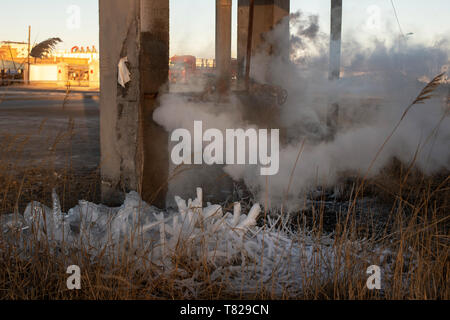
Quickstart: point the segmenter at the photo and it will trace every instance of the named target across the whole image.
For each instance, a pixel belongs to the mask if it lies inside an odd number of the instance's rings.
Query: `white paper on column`
[[[121,86],[125,88],[126,83],[127,83],[131,80],[130,75],[130,73],[125,63],[126,62],[128,62],[128,58],[126,57],[122,58],[121,58],[118,64],[118,82]]]

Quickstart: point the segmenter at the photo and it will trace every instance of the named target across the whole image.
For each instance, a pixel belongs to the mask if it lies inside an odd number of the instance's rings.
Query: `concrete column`
[[[290,14],[290,0],[255,0],[252,47],[252,55],[258,52],[264,46],[264,34],[272,29]],[[238,70],[238,75],[242,78],[244,74],[247,49],[248,20],[249,16],[249,0],[238,0],[238,44],[237,48]],[[285,24],[283,33],[286,38],[278,43],[289,46],[289,24]],[[277,54],[281,52],[288,54],[290,48],[278,48],[270,47],[268,53],[269,54]]]
[[[159,105],[158,97],[168,80],[169,64],[169,0],[140,0],[141,6],[141,49],[140,53],[141,105],[140,133],[142,140],[140,151],[144,160],[141,164],[141,191],[143,199],[159,207],[165,207],[168,180],[169,164],[168,135],[164,128],[153,122],[153,112]]]
[[[168,141],[166,133],[152,121],[152,115],[161,85],[166,82],[168,73],[168,41],[169,35],[168,0],[99,0],[100,26],[100,125],[102,196],[104,202],[108,204],[119,204],[123,201],[124,193],[133,190],[140,192],[144,200],[163,207],[165,203],[164,187],[167,181],[168,170],[167,149]],[[125,57],[129,60],[126,64],[129,71],[131,80],[123,87],[118,84],[118,62]]]
[[[215,48],[216,64],[218,79],[218,86],[219,92],[225,93],[224,92],[228,91],[231,77],[231,35],[232,13],[232,0],[216,0],[216,43]]]
[[[330,53],[329,72],[329,76],[330,80],[340,79],[341,46],[342,20],[342,0],[331,0],[331,19],[330,42]]]
[[[331,14],[330,47],[329,75],[329,79],[332,81],[340,78],[341,52],[342,15],[342,0],[331,0]],[[327,120],[328,134],[325,140],[333,140],[338,130],[339,124],[339,114],[340,108],[338,103],[332,101],[327,114]]]

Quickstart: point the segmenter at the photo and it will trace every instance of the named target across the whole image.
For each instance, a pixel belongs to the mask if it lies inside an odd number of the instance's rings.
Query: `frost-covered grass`
[[[257,203],[248,212],[241,212],[241,204],[235,203],[230,213],[219,205],[203,204],[201,188],[193,201],[176,198],[178,211],[163,212],[143,202],[135,192],[129,193],[122,207],[112,208],[83,201],[66,213],[62,212],[58,196],[53,192],[53,204],[49,207],[37,202],[30,203],[23,214],[2,215],[0,250],[1,257],[0,288],[1,298],[24,299],[55,298],[115,299],[204,298],[208,299],[229,298],[258,298],[353,299],[382,298],[390,299],[421,298],[428,299],[449,298],[448,241],[447,217],[448,203],[438,195],[448,195],[448,176],[436,188],[425,193],[412,204],[412,199],[402,198],[393,206],[392,221],[395,231],[363,236],[355,219],[355,209],[348,210],[345,221],[339,221],[333,234],[325,234],[319,223],[312,229],[299,224],[292,226],[292,219],[270,218]],[[82,290],[74,292],[66,289],[66,267],[73,264],[80,265],[82,272]],[[374,263],[382,268],[382,291],[369,291],[366,287],[366,268]]]
[[[450,189],[448,172],[429,178],[399,162],[363,184],[357,180],[340,201],[348,202],[339,214],[331,233],[324,227],[329,213],[320,198],[311,209],[312,215],[307,220],[305,211],[279,216],[262,208],[246,197],[238,197],[242,203],[211,205],[203,203],[200,189],[192,202],[177,198],[178,210],[163,212],[143,202],[136,193],[129,193],[123,205],[117,209],[98,205],[98,174],[79,175],[71,169],[57,170],[50,164],[36,164],[25,167],[0,161],[1,228],[0,241],[0,299],[157,299],[190,298],[218,299],[222,298],[275,299],[301,298],[306,299],[446,299],[450,298],[448,258],[448,228]],[[382,291],[369,291],[366,287],[366,268],[374,263],[382,268]],[[82,273],[82,291],[67,291],[67,267],[73,264],[80,265]],[[357,204],[368,194],[382,201],[383,209],[375,202],[361,209]],[[359,209],[370,213],[362,222]],[[4,149],[10,152],[13,148],[6,145]],[[387,222],[380,225],[380,216]],[[351,190],[360,190],[357,195]]]

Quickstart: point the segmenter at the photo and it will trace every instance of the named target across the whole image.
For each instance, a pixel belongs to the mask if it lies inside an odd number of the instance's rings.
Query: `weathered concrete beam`
[[[162,84],[167,81],[168,67],[169,11],[168,0],[99,0],[100,22],[100,125],[102,196],[104,202],[108,204],[118,204],[122,202],[124,193],[133,190],[140,192],[144,199],[164,207],[165,201],[164,187],[167,181],[168,170],[167,149],[167,136],[163,129],[153,123],[152,114],[157,103],[156,98]],[[127,64],[131,79],[124,88],[118,84],[118,62],[126,56],[128,60]]]
[[[330,42],[330,53],[329,72],[329,76],[330,80],[340,79],[341,52],[341,44],[342,22],[342,0],[331,0],[331,19]]]
[[[218,79],[218,86],[219,92],[225,93],[224,92],[228,91],[231,74],[231,35],[232,13],[232,0],[216,0],[216,31],[215,46],[216,64]]]
[[[252,52],[253,55],[258,52],[264,43],[263,35],[274,28],[278,24],[287,16],[290,14],[290,0],[255,0],[255,4],[253,25]],[[249,18],[249,0],[238,0],[238,44],[237,48],[238,70],[239,77],[243,78],[245,68],[247,49],[247,41]],[[285,41],[281,41],[279,42],[288,45],[289,43],[289,24],[283,25],[285,29],[283,33],[286,37]],[[287,48],[274,48],[270,48],[268,53],[271,54],[280,52],[289,53],[289,48],[283,50]]]

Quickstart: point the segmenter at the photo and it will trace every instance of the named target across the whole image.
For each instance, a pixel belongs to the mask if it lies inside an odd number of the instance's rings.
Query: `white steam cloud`
[[[280,152],[280,170],[277,175],[269,177],[260,176],[258,166],[225,166],[224,171],[236,180],[244,181],[260,202],[264,204],[267,193],[270,207],[279,206],[287,195],[288,205],[291,209],[300,203],[306,193],[320,186],[334,186],[342,176],[365,174],[375,155],[406,109],[430,79],[442,72],[446,72],[449,64],[449,47],[447,41],[441,41],[431,48],[420,45],[409,45],[402,39],[395,41],[393,46],[387,47],[383,41],[377,39],[371,48],[363,47],[354,42],[343,41],[342,53],[343,75],[341,80],[332,82],[328,81],[328,36],[319,30],[317,16],[308,16],[298,13],[291,16],[291,40],[288,45],[281,33],[287,25],[281,25],[265,36],[266,45],[282,49],[267,55],[263,49],[252,59],[252,77],[259,82],[280,86],[287,90],[289,95],[286,104],[280,107],[277,122],[285,133]],[[450,122],[448,101],[449,89],[447,84],[438,88],[433,98],[412,108],[375,162],[370,174],[375,175],[395,157],[408,164],[419,150],[415,164],[423,172],[429,174],[443,170],[450,170]],[[154,113],[154,119],[170,132],[178,128],[191,128],[195,120],[202,120],[207,128],[244,128],[256,125],[245,119],[242,104],[237,97],[231,96],[228,104],[200,103],[188,102],[186,98],[165,95],[161,101],[161,107]],[[336,103],[339,107],[339,114],[336,119],[337,126],[329,127],[330,110]],[[294,164],[303,142],[304,149],[294,171]],[[288,184],[293,171],[292,183],[286,196]],[[258,113],[258,106],[254,106],[254,112]],[[289,23],[288,19],[282,23]]]

